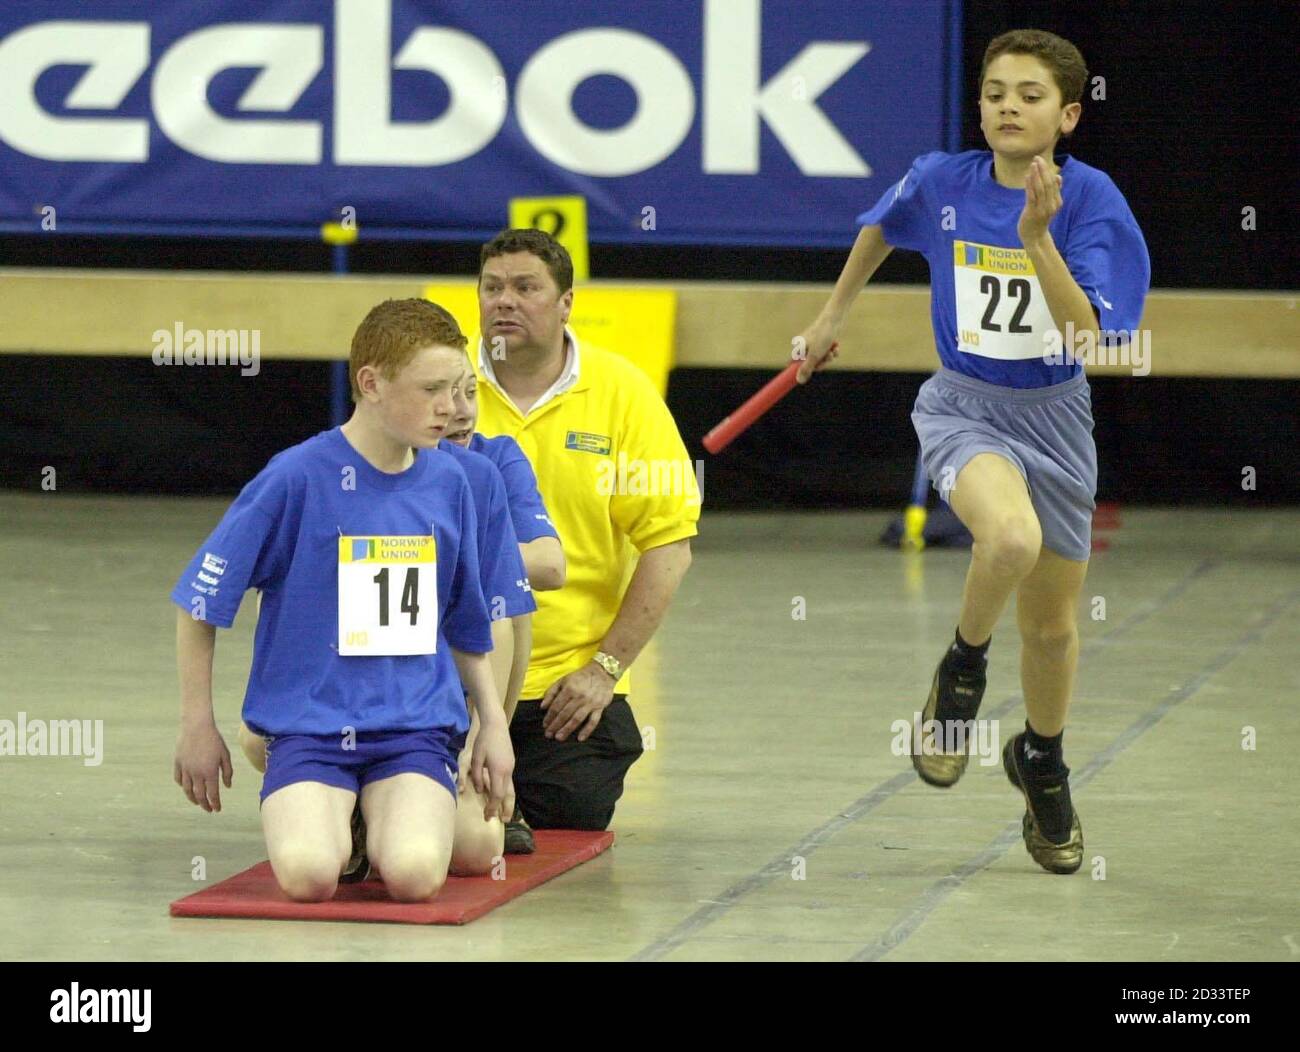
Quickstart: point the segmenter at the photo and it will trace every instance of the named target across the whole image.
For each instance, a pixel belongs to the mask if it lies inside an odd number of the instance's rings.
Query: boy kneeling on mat
[[[474,433],[477,417],[476,394],[477,381],[467,355],[463,353],[463,370],[454,390],[453,415],[437,448],[458,459],[470,484],[478,526],[477,546],[483,594],[489,599],[493,642],[491,664],[495,683],[509,724],[517,703],[531,653],[531,615],[537,608],[531,592],[562,587],[567,568],[562,547],[539,493],[536,478],[520,446],[508,435],[490,439]],[[486,875],[503,854],[530,854],[536,849],[532,833],[516,807],[513,819],[504,826],[497,818],[484,821],[485,799],[466,783],[465,773],[479,724],[472,712],[470,729],[461,753],[461,772],[451,871],[456,876]],[[359,803],[352,814],[353,856],[340,879],[342,883],[362,882],[369,876],[369,863],[365,853],[366,829]],[[260,772],[266,771],[266,741],[241,723],[238,742],[251,765]]]
[[[349,422],[281,452],[246,486],[197,553],[173,590],[183,711],[173,775],[190,800],[208,811],[220,810],[220,779],[231,786],[231,759],[213,718],[211,672],[216,626],[230,627],[246,588],[260,588],[264,596],[242,715],[249,729],[268,739],[267,769],[261,793],[263,826],[272,867],[282,891],[299,902],[331,899],[353,849],[349,822],[358,796],[368,829],[367,854],[395,900],[426,901],[441,889],[451,862],[457,811],[457,758],[469,725],[467,691],[480,725],[470,759],[470,781],[486,798],[483,818],[508,820],[513,810],[513,755],[505,716],[489,665],[491,622],[480,584],[474,507],[467,476],[455,458],[430,452],[447,428],[464,370],[464,339],[450,314],[425,300],[385,302],[372,310],[354,335],[350,365],[355,410]]]

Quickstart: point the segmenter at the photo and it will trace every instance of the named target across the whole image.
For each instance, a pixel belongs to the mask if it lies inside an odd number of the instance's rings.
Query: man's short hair
[[[1063,105],[1080,102],[1087,79],[1087,71],[1084,57],[1075,45],[1061,37],[1046,31],[1031,29],[1008,31],[989,42],[982,61],[979,82],[982,89],[989,65],[998,57],[1006,53],[1030,55],[1041,61],[1051,72],[1061,93]]]
[[[464,351],[468,342],[454,317],[442,307],[426,299],[410,298],[398,300],[388,300],[372,308],[358,327],[352,339],[349,362],[349,375],[353,402],[359,402],[361,397],[357,377],[360,369],[367,365],[374,367],[387,379],[391,380],[408,364],[418,351],[431,346],[443,346]]]
[[[573,287],[573,264],[568,251],[547,232],[529,228],[513,228],[502,231],[482,247],[480,255],[480,277],[483,267],[489,259],[508,254],[527,252],[542,260],[553,278],[561,295]]]

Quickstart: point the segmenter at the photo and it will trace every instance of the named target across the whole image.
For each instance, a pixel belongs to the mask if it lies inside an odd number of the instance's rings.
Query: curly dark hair
[[[1006,53],[1030,55],[1040,60],[1051,72],[1061,93],[1063,105],[1080,102],[1087,79],[1087,71],[1084,58],[1076,46],[1063,38],[1046,31],[1031,29],[1008,31],[989,42],[982,61],[979,82],[982,88],[989,65],[998,57]]]

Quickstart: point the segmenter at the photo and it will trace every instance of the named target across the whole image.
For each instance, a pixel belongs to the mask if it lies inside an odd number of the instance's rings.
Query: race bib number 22
[[[338,653],[343,656],[392,656],[433,654],[436,650],[437,610],[436,548],[433,536],[340,536],[338,567]]]
[[[1047,349],[1043,336],[1056,328],[1032,265],[1025,250],[958,241],[954,241],[954,287],[957,311],[958,351],[1003,360],[1019,360],[1043,357]]]

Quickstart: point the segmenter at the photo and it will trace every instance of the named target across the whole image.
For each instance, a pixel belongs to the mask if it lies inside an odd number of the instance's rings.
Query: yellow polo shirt
[[[539,699],[552,683],[589,662],[615,619],[640,552],[696,535],[701,496],[692,465],[671,413],[648,377],[624,357],[589,346],[579,347],[571,332],[566,332],[567,369],[555,386],[524,416],[496,383],[482,344],[475,366],[478,377],[479,431],[489,437],[507,434],[518,442],[536,472],[539,489],[563,545],[568,569],[564,588],[534,593],[538,608],[533,617],[533,648],[521,699]],[[615,691],[626,694],[631,684],[626,670]]]

